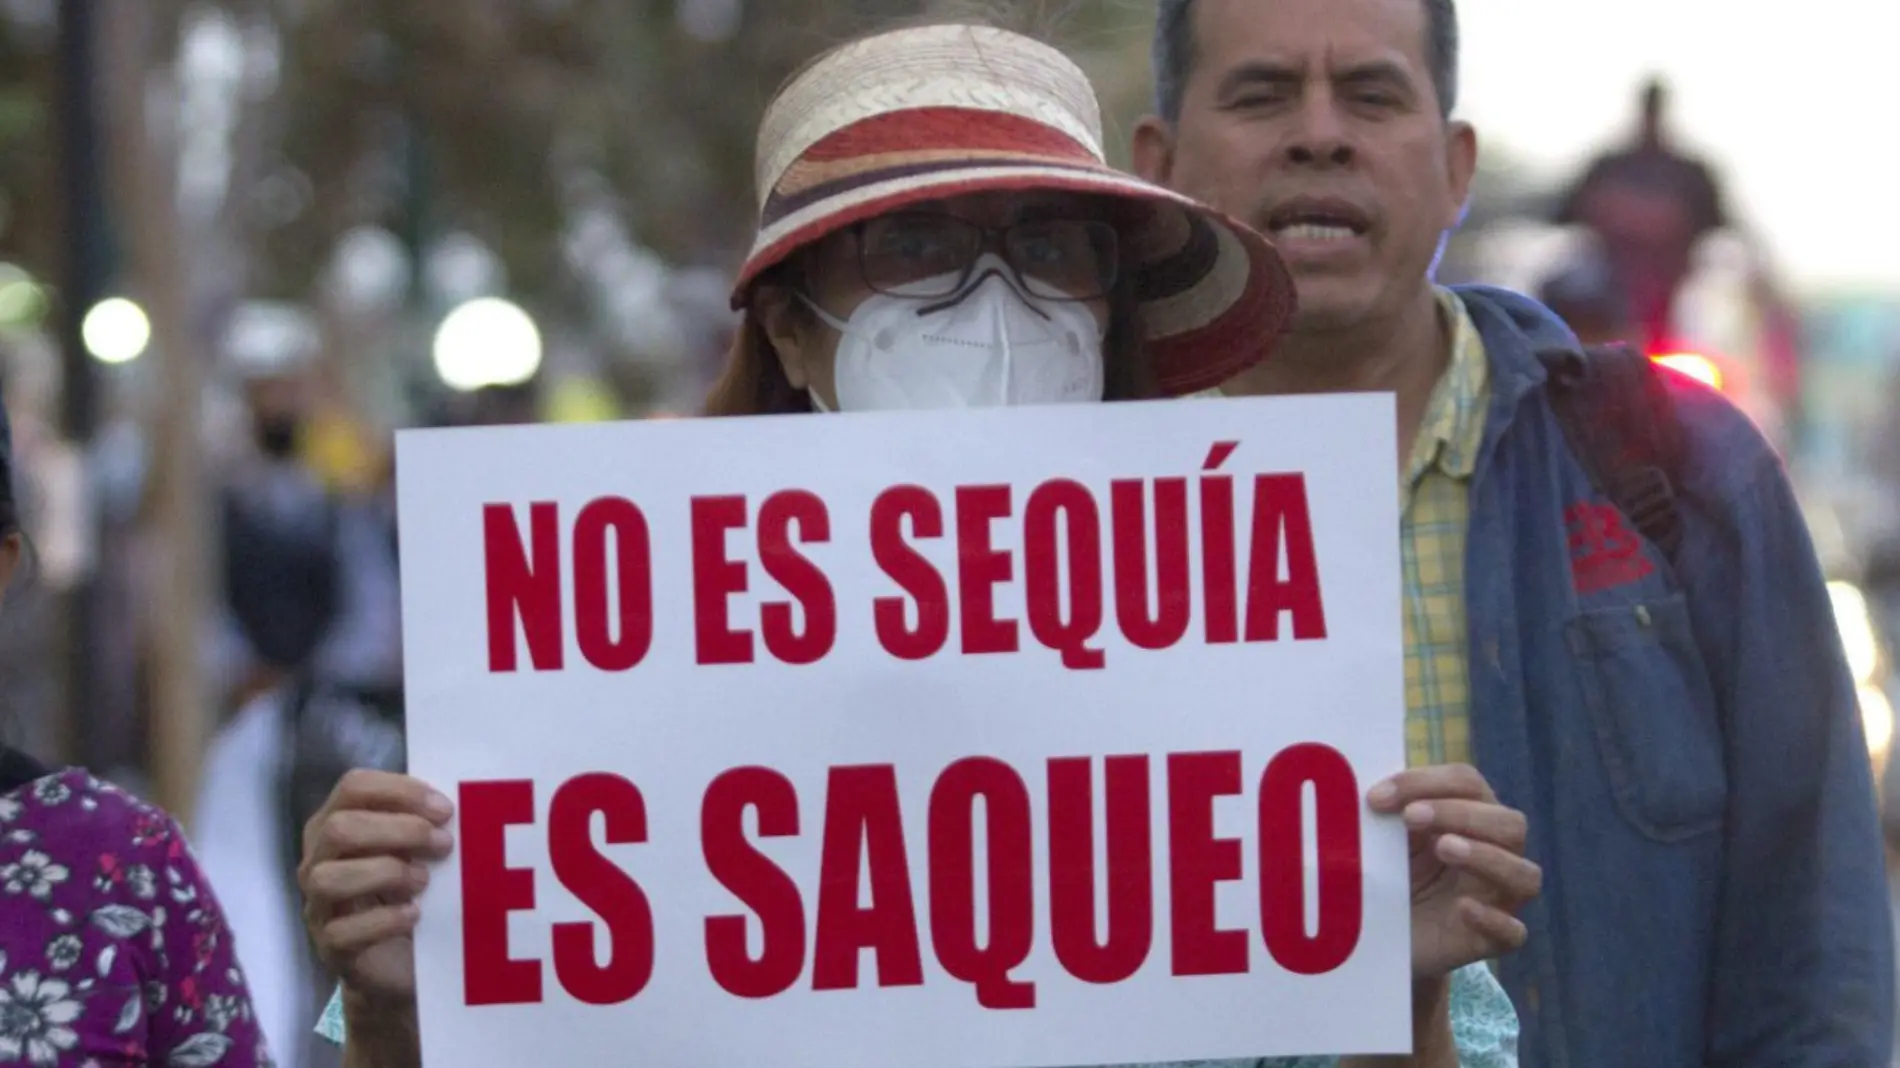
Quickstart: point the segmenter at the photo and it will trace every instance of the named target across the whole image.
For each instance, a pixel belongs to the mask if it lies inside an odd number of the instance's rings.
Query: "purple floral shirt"
[[[0,1065],[39,1068],[269,1068],[270,1064],[224,918],[176,822],[160,811],[79,771],[42,778],[0,797]]]

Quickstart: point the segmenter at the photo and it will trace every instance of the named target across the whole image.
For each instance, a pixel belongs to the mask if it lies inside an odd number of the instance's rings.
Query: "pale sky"
[[[1721,168],[1736,213],[1764,239],[1788,283],[1805,292],[1875,288],[1900,296],[1900,38],[1900,3],[1895,0],[1806,0],[1794,5],[1740,0],[1458,0],[1464,35],[1462,111],[1487,138],[1530,163],[1569,171],[1588,152],[1633,129],[1638,85],[1652,71],[1670,79],[1678,138]]]

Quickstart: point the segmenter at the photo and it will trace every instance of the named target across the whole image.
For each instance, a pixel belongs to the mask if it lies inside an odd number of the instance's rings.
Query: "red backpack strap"
[[[1571,448],[1598,491],[1617,507],[1642,536],[1658,547],[1673,565],[1681,548],[1683,525],[1676,493],[1684,460],[1684,435],[1661,370],[1650,359],[1625,345],[1551,350],[1538,354],[1548,374],[1547,390],[1552,408]]]

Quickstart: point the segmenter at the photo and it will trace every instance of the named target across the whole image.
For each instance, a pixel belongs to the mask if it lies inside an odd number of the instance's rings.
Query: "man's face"
[[[1427,57],[1428,16],[1422,0],[1201,0],[1195,5],[1196,55],[1175,129],[1150,119],[1137,134],[1135,161],[1143,176],[1210,203],[1272,236],[1298,284],[1299,310],[1294,329],[1324,331],[1394,314],[1420,293],[1443,234],[1456,224],[1475,166],[1475,137],[1466,125],[1443,120]]]

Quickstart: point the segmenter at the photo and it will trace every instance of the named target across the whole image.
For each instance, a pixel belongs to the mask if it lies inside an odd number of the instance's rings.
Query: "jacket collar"
[[[1541,391],[1547,377],[1537,353],[1554,348],[1574,348],[1580,344],[1572,331],[1553,313],[1532,299],[1498,287],[1472,285],[1452,287],[1463,303],[1483,342],[1490,372],[1491,394],[1483,444],[1479,452],[1478,470],[1486,468],[1500,440],[1510,428],[1528,397]]]

